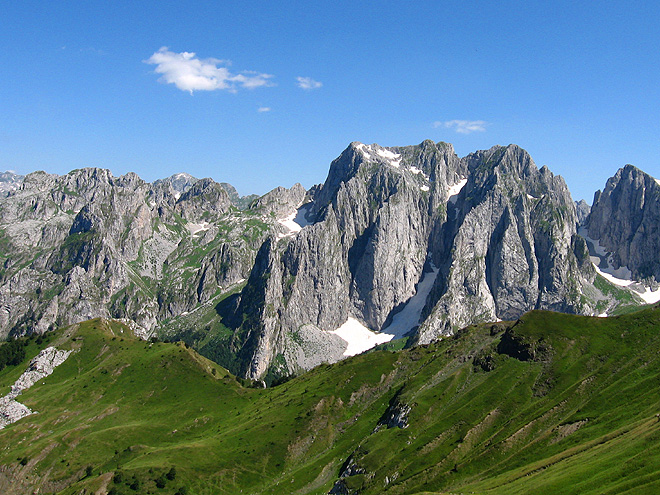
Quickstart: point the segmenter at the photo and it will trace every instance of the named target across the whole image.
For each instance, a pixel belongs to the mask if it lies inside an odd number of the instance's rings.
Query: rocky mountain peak
[[[594,309],[579,300],[580,287],[593,279],[593,271],[579,261],[587,257],[584,244],[576,244],[576,210],[562,177],[554,176],[547,168],[539,170],[527,152],[516,145],[494,147],[458,159],[451,145],[426,141],[414,146],[386,148],[376,144],[353,143],[332,163],[328,177],[309,206],[317,222],[282,243],[271,243],[258,254],[255,268],[240,298],[240,313],[261,315],[257,319],[244,320],[237,332],[248,337],[244,344],[250,364],[245,371],[255,379],[275,362],[294,370],[303,365],[299,362],[300,341],[321,335],[345,335],[345,328],[363,327],[365,332],[386,332],[395,319],[425,286],[424,297],[414,313],[406,311],[407,322],[397,335],[411,334],[414,341],[426,343],[471,322],[513,318],[531,309],[540,308],[589,313]]]
[[[221,185],[209,178],[206,178],[198,180],[180,196],[176,204],[176,208],[186,220],[192,221],[195,219],[203,218],[227,212],[231,205],[231,201],[227,192]]]
[[[20,188],[23,182],[24,176],[15,173],[11,171],[8,171],[0,173],[0,196],[5,196],[10,193]]]
[[[173,191],[179,195],[187,191],[194,184],[199,180],[191,175],[187,173],[178,173],[164,179],[160,179],[155,181],[153,185],[168,184],[172,187]]]
[[[576,212],[578,224],[579,226],[583,226],[585,223],[591,210],[591,206],[583,199],[575,202]]]
[[[241,210],[245,210],[249,208],[254,201],[260,197],[256,194],[252,194],[245,196],[240,196],[235,188],[231,184],[224,182],[219,183],[227,192],[231,201],[234,206]]]
[[[428,140],[413,146],[390,147],[352,142],[332,163],[325,183],[308,191],[301,185],[276,188],[259,198],[241,197],[231,185],[180,173],[150,184],[131,173],[116,178],[106,169],[85,168],[60,176],[37,172],[26,176],[20,189],[0,200],[0,240],[6,248],[0,254],[0,333],[23,334],[102,315],[133,320],[145,335],[156,330],[205,346],[209,356],[220,356],[225,365],[252,378],[284,375],[354,354],[394,338],[409,338],[412,343],[428,343],[471,323],[514,319],[534,308],[589,314],[609,308],[609,298],[594,284],[595,274],[584,239],[576,234],[577,210],[564,181],[545,167],[539,169],[526,151],[517,145],[497,146],[459,158],[450,144]],[[591,212],[588,226],[598,229],[599,219],[623,223],[616,233],[611,226],[602,228],[621,242],[631,235],[639,237],[639,250],[657,253],[660,246],[641,245],[647,234],[660,240],[660,218],[650,206],[660,188],[652,177],[625,166],[598,197],[601,209],[608,205],[608,213]],[[627,213],[610,213],[627,204]]]
[[[43,171],[36,171],[26,175],[22,183],[21,190],[49,190],[58,176],[53,174],[49,174]]]
[[[280,219],[288,216],[299,208],[302,204],[306,195],[306,189],[299,183],[297,183],[289,189],[279,186],[267,193],[262,197],[255,200],[251,207],[252,210],[263,212],[265,214],[271,214]]]
[[[630,164],[617,171],[615,175],[608,180],[603,191],[597,191],[594,196],[594,202],[586,222],[586,226],[589,237],[598,241],[601,247],[610,254],[610,261],[614,269],[624,267],[629,270],[633,279],[638,280],[652,278],[660,282],[660,262],[657,255],[660,250],[660,185],[656,179]]]

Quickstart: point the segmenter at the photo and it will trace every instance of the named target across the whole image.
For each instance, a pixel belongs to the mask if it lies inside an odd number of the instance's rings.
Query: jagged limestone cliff
[[[660,281],[660,205],[660,186],[657,180],[632,165],[626,165],[607,181],[605,189],[595,193],[593,205],[586,224],[589,237],[599,241],[600,246],[609,254],[609,261],[614,269],[627,268],[629,277],[635,280]]]
[[[225,187],[209,179],[198,180],[183,173],[150,185],[132,173],[116,178],[107,170],[90,168],[73,171],[63,177],[37,172],[25,176],[20,188],[0,199],[0,239],[2,243],[0,281],[0,337],[36,332],[101,316],[127,319],[136,323],[144,336],[153,331],[165,320],[193,310],[245,279],[250,272],[257,250],[269,233],[284,230],[275,217],[256,209],[243,213],[234,205]]]
[[[254,379],[273,379],[360,352],[391,339],[407,338],[408,345],[433,341],[473,322],[514,319],[533,308],[584,314],[606,314],[620,305],[642,303],[638,296],[616,288],[594,270],[584,238],[577,234],[577,226],[586,222],[603,239],[611,237],[613,246],[635,232],[634,248],[617,256],[634,266],[641,252],[638,271],[645,272],[654,259],[655,218],[657,185],[652,178],[619,173],[615,182],[633,184],[619,202],[614,183],[598,198],[587,221],[587,204],[574,204],[564,181],[545,168],[538,169],[527,152],[515,145],[497,146],[459,158],[450,143],[426,141],[416,146],[386,148],[354,142],[332,163],[326,181],[308,191],[298,184],[289,189],[279,187],[261,197],[240,197],[230,185],[180,174],[149,184],[132,173],[115,179],[106,169],[81,169],[59,177],[38,171],[14,182],[21,186],[0,200],[0,336],[31,333],[100,316],[125,319],[144,337],[154,332],[165,338],[181,339],[233,371]],[[630,222],[625,211],[609,215],[604,212],[632,202],[640,212]]]
[[[595,307],[581,292],[596,276],[589,262],[586,244],[576,233],[576,209],[564,181],[545,168],[539,170],[526,152],[517,146],[497,147],[459,159],[449,144],[426,141],[418,146],[391,148],[353,143],[332,163],[328,177],[305,208],[305,219],[312,222],[296,235],[282,239],[270,239],[261,249],[237,308],[236,331],[240,337],[244,374],[255,379],[274,367],[279,374],[310,366],[294,357],[325,333],[331,351],[325,351],[322,359],[332,361],[348,344],[337,345],[334,331],[353,318],[372,331],[386,331],[394,316],[416,295],[420,282],[434,267],[437,275],[420,320],[409,327],[414,342],[426,343],[469,323],[516,317],[533,308],[592,314]]]

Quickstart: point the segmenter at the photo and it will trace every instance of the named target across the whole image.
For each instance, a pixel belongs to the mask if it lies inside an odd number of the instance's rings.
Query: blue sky
[[[660,178],[660,6],[655,2],[570,2],[362,1],[302,2],[244,1],[240,2],[0,1],[0,168],[26,173],[38,169],[61,174],[85,166],[109,167],[116,176],[133,170],[149,181],[181,171],[234,184],[241,194],[263,193],[279,185],[290,186],[297,181],[308,187],[325,179],[330,162],[353,140],[390,146],[416,144],[425,139],[452,142],[460,156],[498,144],[516,143],[529,151],[537,164],[565,177],[575,199],[588,199],[620,167],[629,162]]]

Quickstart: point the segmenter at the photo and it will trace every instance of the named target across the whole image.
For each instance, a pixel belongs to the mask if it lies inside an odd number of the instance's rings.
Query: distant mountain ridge
[[[0,196],[6,196],[7,194],[20,188],[24,178],[24,176],[15,173],[10,171],[0,173]]]
[[[231,185],[182,173],[148,184],[132,173],[116,178],[106,169],[79,169],[60,177],[37,171],[24,177],[18,188],[0,200],[0,241],[5,248],[0,254],[0,335],[23,335],[100,316],[123,319],[144,337],[154,334],[185,341],[204,354],[243,376],[269,381],[351,355],[390,340],[403,338],[408,345],[429,343],[471,323],[513,319],[534,308],[589,315],[612,314],[656,299],[656,215],[656,180],[636,169],[621,169],[590,207],[573,201],[563,179],[536,165],[526,151],[516,145],[498,146],[459,159],[450,143],[426,141],[414,146],[388,147],[353,142],[331,165],[326,182],[307,191],[298,184],[289,189],[279,187],[261,197],[240,197]],[[637,284],[621,284],[599,265],[595,250],[615,265],[628,266]]]
[[[21,186],[0,202],[0,230],[5,248],[0,255],[3,264],[0,273],[0,335],[19,335],[85,320],[97,316],[125,318],[141,327],[143,336],[154,332],[159,321],[192,309],[214,297],[220,291],[238,283],[249,274],[257,248],[271,230],[275,232],[285,230],[274,218],[255,211],[250,216],[241,214],[223,187],[211,180],[179,176],[149,185],[132,172],[116,179],[107,169],[79,169],[61,177],[38,171],[26,176]]]
[[[593,204],[586,225],[590,237],[599,240],[601,246],[611,253],[611,260],[614,268],[626,267],[635,280],[646,279],[660,281],[660,182],[632,165],[626,165],[608,180],[604,190],[595,192]]]

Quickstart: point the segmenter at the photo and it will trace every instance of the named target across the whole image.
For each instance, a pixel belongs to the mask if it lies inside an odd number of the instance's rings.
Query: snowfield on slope
[[[418,285],[416,294],[410,298],[402,310],[395,314],[390,324],[380,333],[375,332],[365,326],[353,317],[349,317],[345,323],[336,330],[329,332],[337,335],[347,342],[348,346],[343,355],[348,357],[362,353],[380,344],[405,337],[408,332],[418,325],[426,299],[432,288],[439,270],[431,263],[432,272],[426,272]]]
[[[593,239],[588,236],[586,228],[582,227],[577,231],[587,242],[591,244],[597,256],[590,256],[590,259],[597,273],[613,284],[618,286],[627,288],[639,296],[648,304],[653,304],[660,301],[660,289],[653,291],[649,286],[642,286],[642,284],[632,279],[632,273],[627,267],[622,266],[617,269],[613,268],[610,261],[610,254],[600,244],[598,240]],[[607,261],[607,268],[599,267],[603,259]],[[639,290],[641,286],[645,289],[643,291]]]
[[[307,220],[307,213],[311,203],[300,206],[288,216],[282,219],[278,219],[278,223],[284,226],[288,231],[288,233],[282,233],[278,235],[278,239],[294,235],[299,232],[306,226],[313,223]]]

